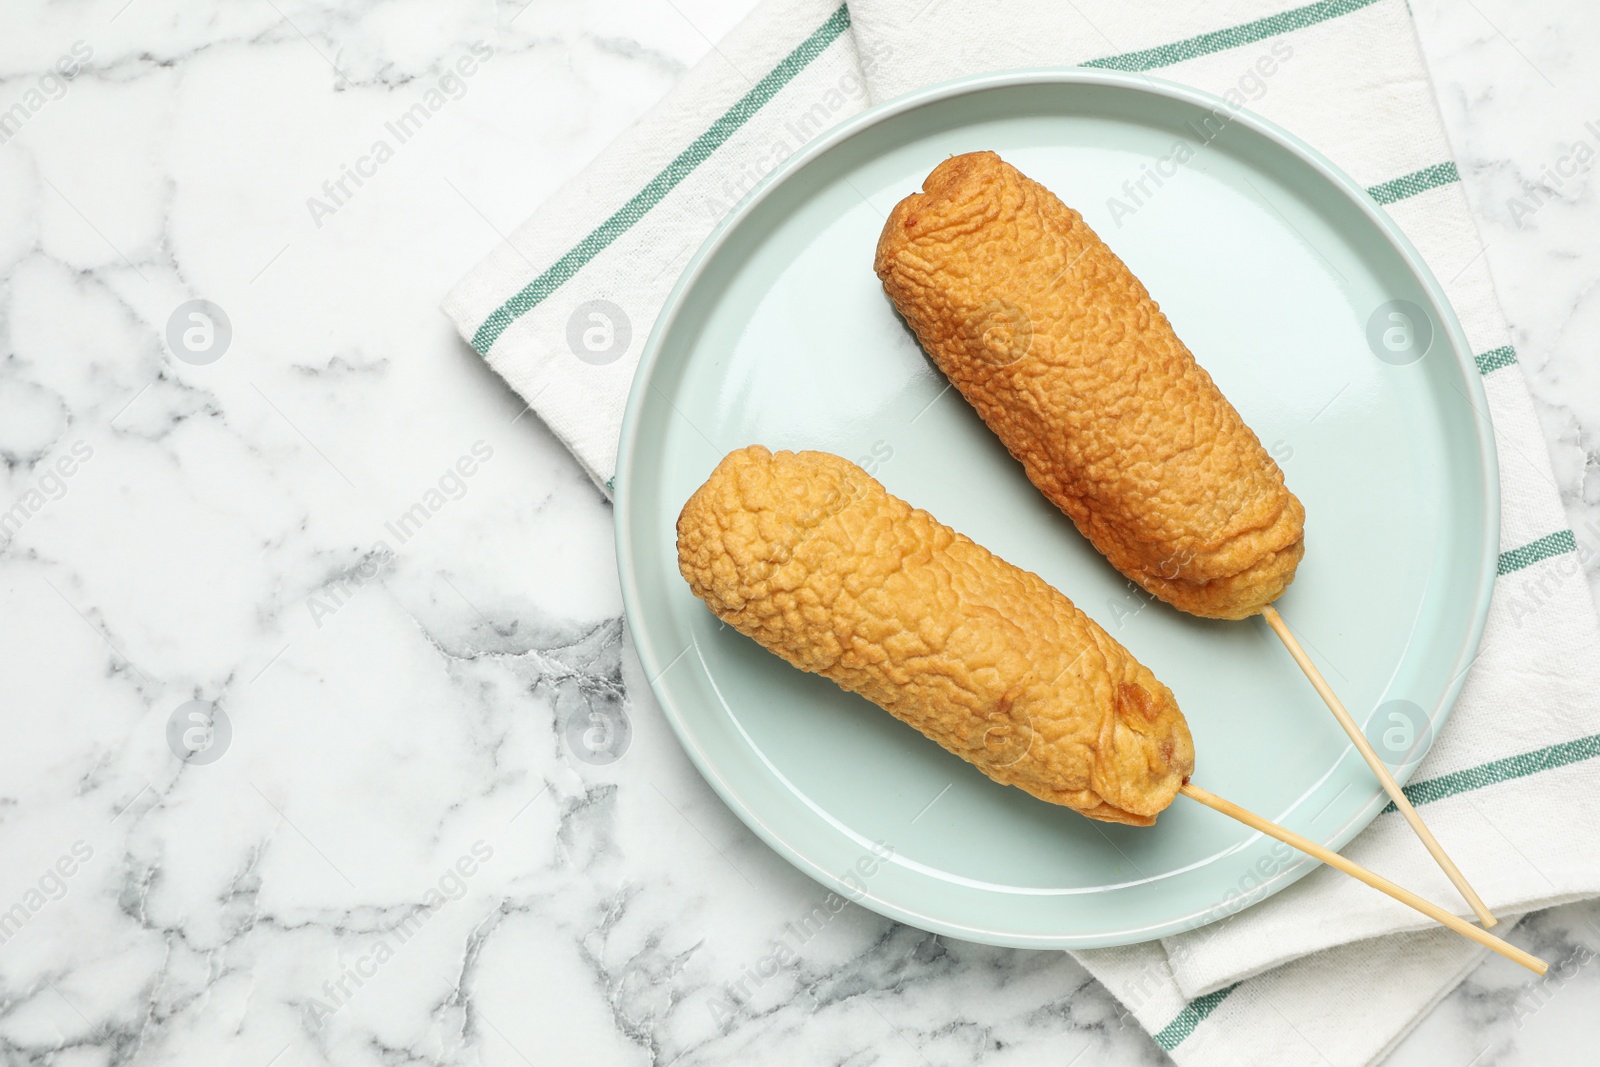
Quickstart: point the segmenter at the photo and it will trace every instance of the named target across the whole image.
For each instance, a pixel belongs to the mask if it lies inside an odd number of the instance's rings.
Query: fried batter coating
[[[1099,820],[1150,826],[1194,768],[1193,739],[1170,691],[1117,642],[1040,577],[1014,566],[889,493],[860,467],[831,453],[778,453],[754,445],[729,454],[684,506],[677,523],[679,567],[694,593],[720,618],[798,668],[820,674],[877,704],[995,780]]]
[[[1195,615],[1236,620],[1254,614],[1284,593],[1303,554],[1303,506],[1285,486],[1282,472],[1173,330],[1142,284],[1073,209],[989,151],[950,157],[891,212],[878,243],[874,267],[892,301],[932,358],[1024,467],[1029,478],[1123,574],[1157,597]]]

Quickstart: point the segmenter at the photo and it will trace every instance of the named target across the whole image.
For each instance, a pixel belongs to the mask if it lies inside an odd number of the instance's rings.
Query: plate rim
[[[644,629],[634,626],[644,599],[629,534],[635,514],[629,479],[641,441],[638,426],[667,337],[685,306],[685,298],[729,237],[761,203],[810,162],[864,130],[903,113],[952,98],[999,89],[1047,85],[1106,87],[1229,112],[1235,121],[1297,157],[1343,193],[1393,248],[1421,289],[1467,385],[1469,402],[1479,417],[1471,421],[1485,506],[1479,525],[1485,548],[1475,580],[1473,616],[1452,668],[1426,748],[1393,775],[1402,786],[1412,778],[1449,720],[1482,641],[1497,572],[1501,515],[1499,464],[1492,428],[1486,432],[1488,398],[1468,340],[1444,289],[1410,239],[1362,186],[1318,150],[1277,123],[1204,90],[1144,73],[1076,67],[1044,67],[966,76],[908,92],[860,112],[818,135],[767,174],[726,214],[696,250],[668,294],[646,340],[628,390],[613,481],[614,541],[624,612],[645,677],[681,748],[726,806],[771,849],[819,883],[887,917],[929,931],[996,946],[1050,950],[1122,946],[1193,930],[1253,907],[1322,865],[1304,856],[1239,900],[1238,906],[1202,922],[1193,921],[1205,911],[1105,935],[1064,934],[1016,935],[949,922],[853,887],[784,838],[751,809],[692,738],[663,680],[665,670]],[[1388,799],[1381,795],[1321,844],[1337,851],[1371,825]]]

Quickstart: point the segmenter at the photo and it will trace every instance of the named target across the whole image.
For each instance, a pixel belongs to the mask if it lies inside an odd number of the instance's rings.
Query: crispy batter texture
[[[1099,820],[1150,826],[1193,770],[1194,750],[1188,727],[1170,691],[1117,642],[1040,577],[1015,567],[896,497],[858,466],[831,453],[776,453],[752,445],[729,454],[683,508],[677,523],[679,569],[693,591],[724,621],[797,667],[821,675],[884,708],[993,779]]]
[[[933,359],[1025,468],[1027,475],[1123,574],[1166,602],[1195,615],[1236,620],[1256,613],[1284,593],[1303,554],[1304,507],[1285,486],[1282,472],[1182,342],[1138,279],[1073,210],[990,151],[949,158],[891,212],[877,246],[875,269],[892,301]]]

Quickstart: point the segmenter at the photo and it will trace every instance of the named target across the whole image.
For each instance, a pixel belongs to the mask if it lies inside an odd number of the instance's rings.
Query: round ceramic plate
[[[795,669],[719,622],[690,592],[676,569],[674,522],[684,502],[728,451],[749,444],[830,451],[859,462],[893,492],[1065,592],[1171,687],[1190,722],[1197,750],[1196,782],[1334,848],[1343,845],[1384,807],[1381,789],[1263,621],[1215,622],[1186,616],[1131,587],[1027,481],[1021,469],[920,350],[872,274],[874,246],[888,211],[949,154],[992,149],[1077,209],[1152,292],[1182,337],[1274,456],[1306,508],[1306,557],[1280,607],[1336,690],[1407,779],[1446,717],[1478,643],[1494,574],[1499,501],[1493,444],[1474,410],[1487,404],[1460,326],[1415,250],[1361,188],[1289,133],[1192,89],[1121,73],[1066,70],[979,77],[917,93],[864,113],[808,145],[748,198],[703,246],[669,300],[646,347],[626,412],[616,486],[618,552],[625,604],[644,669],[684,748],[731,808],[772,847],[813,877],[882,913],[931,931],[998,945],[1063,948],[1131,943],[1194,927],[1279,890],[1313,867],[1273,842],[1180,797],[1151,829],[1102,824],[997,784],[869,703]]]

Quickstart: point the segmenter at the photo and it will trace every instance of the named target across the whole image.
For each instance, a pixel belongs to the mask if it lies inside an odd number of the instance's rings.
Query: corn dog
[[[1182,342],[1138,279],[1071,208],[989,151],[950,157],[890,213],[876,249],[875,269],[892,301],[932,358],[1020,462],[1031,480],[1123,574],[1152,594],[1185,611],[1208,618],[1239,619],[1257,613],[1285,591],[1303,554],[1303,506],[1285,486],[1282,472]]]
[[[1150,826],[1194,769],[1190,730],[1170,691],[1116,641],[1041,578],[1012,565],[896,497],[858,466],[826,452],[776,453],[754,445],[728,454],[686,504],[676,524],[680,573],[717,616],[792,664],[867,698],[997,781],[1100,820]]]

